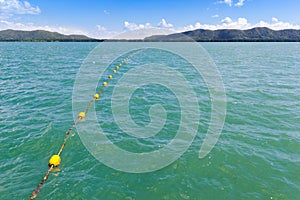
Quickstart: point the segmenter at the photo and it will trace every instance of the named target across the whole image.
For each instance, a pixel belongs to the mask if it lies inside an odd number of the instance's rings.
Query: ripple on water
[[[222,134],[212,152],[203,159],[198,159],[199,150],[210,122],[210,98],[205,84],[185,62],[167,52],[152,50],[128,62],[129,68],[151,60],[171,66],[186,74],[198,97],[201,111],[199,132],[191,146],[180,158],[166,168],[151,173],[139,174],[130,174],[117,171],[107,167],[94,158],[83,145],[75,129],[62,155],[63,161],[58,172],[52,173],[42,189],[40,199],[222,199],[298,199],[300,182],[298,170],[300,159],[299,124],[300,114],[300,78],[300,49],[298,43],[204,43],[203,45],[212,56],[222,76],[227,95],[227,117]],[[83,60],[97,44],[91,43],[0,43],[0,189],[1,199],[26,199],[40,180],[48,168],[47,163],[50,156],[57,152],[67,130],[73,122],[72,113],[72,92],[76,74]],[[168,143],[176,131],[178,123],[178,103],[166,87],[142,88],[133,95],[131,111],[135,114],[131,118],[142,125],[149,123],[149,107],[155,103],[162,103],[169,114],[168,128],[164,134],[145,141],[130,137],[115,128],[114,119],[101,114],[112,112],[109,108],[113,84],[107,88],[102,100],[95,105],[99,122],[106,131],[106,136],[128,148],[144,147],[148,150],[161,148]],[[190,130],[187,124],[186,131]]]

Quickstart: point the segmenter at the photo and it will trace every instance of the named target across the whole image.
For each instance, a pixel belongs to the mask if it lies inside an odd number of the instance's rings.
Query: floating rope
[[[40,192],[41,188],[46,180],[47,180],[50,174],[54,168],[59,166],[61,161],[61,160],[60,156],[62,152],[66,145],[69,135],[79,122],[84,120],[91,106],[94,102],[95,100],[99,100],[101,95],[103,91],[103,87],[105,87],[108,85],[108,81],[113,78],[113,75],[108,75],[108,80],[103,82],[102,84],[102,88],[95,94],[94,94],[93,98],[89,103],[84,112],[79,112],[78,117],[75,121],[73,125],[66,131],[65,137],[61,146],[57,154],[56,155],[52,155],[48,163],[49,168],[48,170],[40,182],[32,193],[29,199],[30,200],[32,200],[36,198]],[[116,74],[118,69],[125,63],[129,60],[128,59],[145,50],[144,48],[133,53],[121,61],[121,63],[115,67],[116,68],[112,70],[113,74]]]

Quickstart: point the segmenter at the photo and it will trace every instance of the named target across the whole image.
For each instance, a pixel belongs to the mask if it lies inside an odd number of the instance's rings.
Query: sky
[[[157,29],[163,31],[182,32],[201,28],[213,30],[220,29],[249,29],[255,27],[268,27],[275,30],[286,29],[300,29],[300,1],[296,0],[132,0],[130,1],[122,0],[27,0],[0,0],[0,30],[10,29],[21,30],[34,30],[41,29],[50,31],[54,31],[65,34],[82,34],[96,38],[112,38],[127,31],[146,31],[150,29]]]

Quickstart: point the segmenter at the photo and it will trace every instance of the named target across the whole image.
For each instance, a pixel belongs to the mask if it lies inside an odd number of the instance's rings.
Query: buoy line
[[[137,54],[147,49],[141,49],[131,54],[120,62],[112,71],[112,74],[107,77],[107,80],[102,83],[102,86],[98,92],[94,94],[87,107],[86,107],[85,111],[81,112],[78,114],[78,118],[74,121],[73,125],[66,131],[64,140],[57,154],[52,155],[48,163],[49,168],[43,177],[41,181],[36,187],[29,198],[29,200],[32,200],[36,198],[40,192],[42,187],[44,183],[48,178],[53,169],[59,166],[61,162],[61,158],[60,156],[64,149],[66,145],[69,135],[79,122],[84,120],[90,108],[94,101],[99,100],[101,95],[103,91],[103,88],[107,86],[109,82],[113,77],[113,73],[115,75],[120,68],[124,64],[131,58]]]

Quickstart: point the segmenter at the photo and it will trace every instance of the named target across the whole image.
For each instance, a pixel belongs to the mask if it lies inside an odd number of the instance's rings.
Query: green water
[[[37,199],[208,199],[299,199],[300,193],[300,78],[300,43],[203,43],[202,45],[210,54],[222,76],[226,91],[227,101],[227,114],[224,128],[217,144],[207,157],[199,159],[198,154],[207,130],[211,111],[209,95],[205,83],[191,74],[191,84],[195,85],[201,111],[200,124],[197,136],[187,151],[177,160],[165,168],[150,173],[136,174],[126,173],[109,168],[94,158],[86,149],[75,130],[71,135],[62,155],[62,163],[59,171],[51,174]],[[27,199],[48,168],[47,163],[51,155],[57,152],[65,135],[65,131],[73,124],[72,109],[72,92],[77,72],[86,57],[98,44],[94,43],[0,43],[0,199]],[[132,97],[131,117],[138,125],[146,125],[149,121],[148,112],[150,104],[159,103],[165,107],[170,117],[166,122],[168,126],[159,134],[153,138],[135,141],[125,140],[126,134],[114,134],[117,127],[107,115],[100,123],[110,139],[120,147],[134,152],[151,151],[166,145],[173,136],[172,131],[177,129],[180,111],[178,102],[173,94],[162,95],[169,91],[154,84],[153,88],[145,86],[136,91]],[[148,60],[161,62],[163,61],[180,69],[183,64],[170,55],[152,50],[138,55],[124,67],[130,68]],[[109,112],[109,96],[103,93],[103,101],[96,105],[97,116],[102,117],[104,112]],[[113,82],[107,90],[108,95],[113,86]]]

